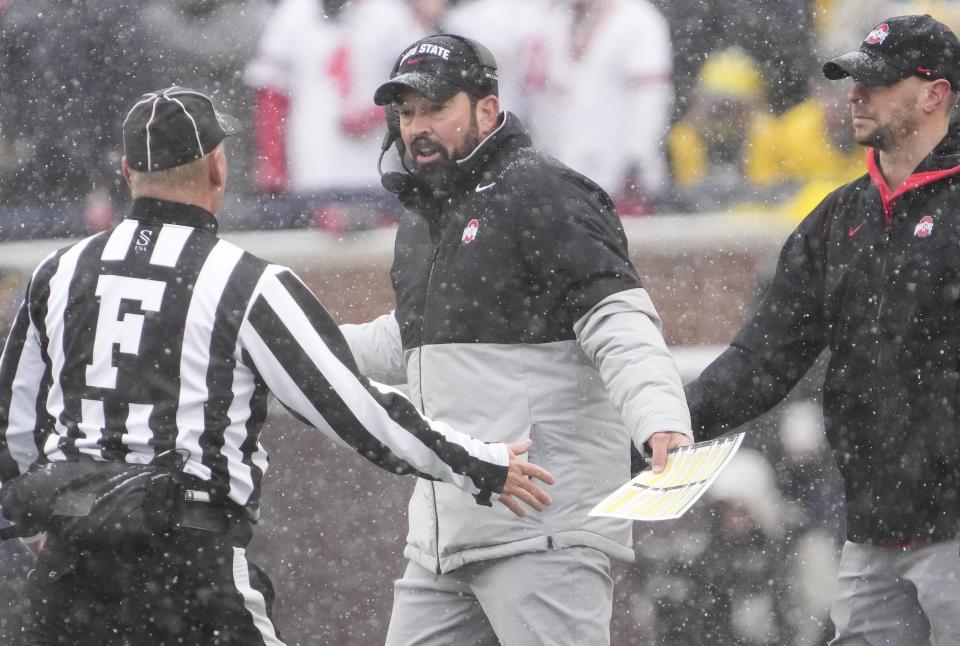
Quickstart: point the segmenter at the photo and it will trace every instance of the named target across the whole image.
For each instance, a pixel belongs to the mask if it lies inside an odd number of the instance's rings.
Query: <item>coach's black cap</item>
[[[877,25],[867,36],[857,51],[848,53],[831,60],[823,66],[823,73],[828,79],[835,80],[849,76],[866,85],[889,85],[913,75],[932,80],[947,79],[954,90],[960,90],[960,42],[957,37],[947,26],[927,15],[909,15],[890,18]]]
[[[498,94],[497,67],[494,57],[486,47],[476,41],[452,34],[436,34],[418,41],[407,48],[395,64],[388,82],[381,85],[374,94],[374,100],[377,105],[386,105],[395,101],[404,90],[409,88],[434,101],[443,102],[462,90],[478,98]]]
[[[128,164],[133,170],[150,172],[172,168],[203,157],[217,147],[224,138],[240,131],[239,122],[231,116],[218,112],[209,97],[194,90],[174,86],[145,94],[137,101],[128,113],[123,123],[124,152]]]

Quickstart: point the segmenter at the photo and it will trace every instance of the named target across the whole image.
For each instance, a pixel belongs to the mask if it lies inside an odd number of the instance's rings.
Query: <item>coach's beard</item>
[[[457,161],[466,157],[478,146],[479,140],[475,127],[471,127],[465,142],[462,146],[454,150],[452,155],[440,144],[425,137],[415,139],[411,144],[413,154],[413,170],[417,177],[433,189],[438,190],[447,189],[457,183],[460,176],[460,170]],[[438,155],[437,159],[426,163],[417,163],[416,158],[420,155],[427,156],[435,153]]]
[[[425,138],[420,138],[412,141],[413,163],[412,170],[418,178],[433,189],[444,189],[451,185],[455,180],[458,172],[456,160],[450,158],[450,154],[440,144]],[[431,155],[438,154],[437,158],[429,162],[421,163],[416,161],[418,155]]]

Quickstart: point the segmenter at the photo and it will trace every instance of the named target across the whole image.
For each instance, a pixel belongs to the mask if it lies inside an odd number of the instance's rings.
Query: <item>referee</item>
[[[23,539],[38,558],[25,586],[28,608],[23,644],[283,645],[271,616],[272,591],[268,577],[245,557],[269,459],[259,437],[271,393],[303,420],[388,471],[450,482],[488,504],[493,495],[521,516],[520,500],[540,511],[550,499],[530,478],[553,482],[549,473],[518,458],[530,444],[486,444],[421,416],[401,394],[361,376],[338,328],[306,286],[287,268],[266,262],[218,238],[215,214],[222,204],[227,175],[223,138],[236,132],[236,121],[217,112],[207,95],[175,86],[141,96],[123,123],[124,153],[122,169],[134,199],[129,215],[117,226],[50,255],[34,272],[0,360],[0,481],[4,484],[44,464],[86,462],[103,470],[108,462],[132,465],[155,464],[175,454],[187,491],[178,502],[177,530],[115,548],[75,544],[54,531]]]

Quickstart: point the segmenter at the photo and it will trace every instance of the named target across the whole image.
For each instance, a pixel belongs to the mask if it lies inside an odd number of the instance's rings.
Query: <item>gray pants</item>
[[[885,548],[846,541],[840,560],[836,599],[831,610],[831,617],[837,629],[836,636],[829,646],[957,646],[960,642],[960,558],[957,541],[946,541],[913,548]]]
[[[403,576],[395,582],[395,600],[386,642],[387,646],[524,646],[544,645],[559,646],[604,646],[609,644],[613,591],[609,559],[604,553],[586,546],[528,553],[506,558],[474,563],[439,576],[410,561]]]

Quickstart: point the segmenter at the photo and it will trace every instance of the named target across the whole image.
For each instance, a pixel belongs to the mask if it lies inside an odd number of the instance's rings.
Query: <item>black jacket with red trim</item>
[[[756,312],[727,349],[687,390],[694,431],[704,438],[716,436],[768,410],[785,397],[826,347],[831,352],[822,393],[826,431],[846,486],[847,536],[852,541],[882,543],[940,540],[956,536],[960,514],[960,443],[958,427],[958,383],[960,379],[960,130],[954,127],[900,187],[891,191],[878,170],[873,149],[868,152],[868,174],[832,192],[793,232],[781,252],[776,273]]]

